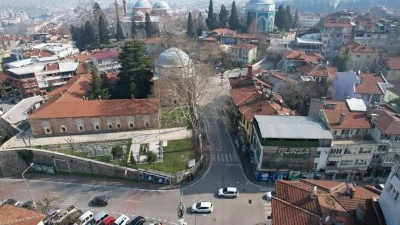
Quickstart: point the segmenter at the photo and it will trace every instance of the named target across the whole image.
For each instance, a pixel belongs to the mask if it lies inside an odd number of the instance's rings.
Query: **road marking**
[[[232,163],[234,161],[232,155],[233,154],[229,154],[229,158]]]
[[[217,161],[220,161],[220,155],[218,154],[215,156],[217,157]]]
[[[221,162],[224,162],[225,161],[224,156],[224,154],[221,154]]]
[[[216,157],[215,158],[215,154],[211,154],[211,160],[214,161],[215,161]]]
[[[224,165],[229,166],[240,166],[240,164],[239,164],[225,163],[227,164]]]

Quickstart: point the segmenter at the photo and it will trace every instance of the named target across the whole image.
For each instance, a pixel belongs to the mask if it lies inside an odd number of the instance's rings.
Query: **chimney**
[[[373,114],[369,115],[371,116],[371,121],[373,121],[377,118],[377,114]]]
[[[366,205],[363,203],[359,203],[357,208],[356,209],[356,216],[357,220],[362,221],[363,221],[365,215],[366,209]]]
[[[247,72],[247,76],[252,77],[252,73],[253,65],[249,64],[247,67],[248,71]]]
[[[339,122],[341,126],[342,125],[343,125],[345,118],[346,114],[345,116],[345,113],[342,113],[340,116]]]
[[[126,0],[123,0],[124,12],[125,16],[127,13],[127,4]]]

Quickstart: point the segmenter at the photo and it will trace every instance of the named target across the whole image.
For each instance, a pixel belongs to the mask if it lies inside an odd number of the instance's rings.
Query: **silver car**
[[[222,197],[235,198],[239,196],[239,192],[237,188],[235,187],[227,187],[219,189],[217,195],[219,196],[217,197]]]
[[[197,202],[199,203],[194,203],[191,208],[191,212],[194,213],[209,213],[213,212],[213,204],[209,202]]]

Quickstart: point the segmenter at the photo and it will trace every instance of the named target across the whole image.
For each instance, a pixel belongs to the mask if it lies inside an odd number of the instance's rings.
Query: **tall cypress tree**
[[[152,24],[151,22],[149,13],[146,12],[145,17],[145,29],[146,37],[148,38],[152,37],[152,33],[153,29],[152,28]]]
[[[235,6],[235,1],[233,1],[232,4],[231,12],[229,20],[229,28],[232,30],[236,30],[238,28],[239,24],[237,13],[236,4]]]
[[[92,77],[90,83],[91,88],[90,89],[88,92],[88,97],[90,100],[99,99],[108,99],[109,97],[108,90],[108,86],[105,87],[103,84],[102,80],[99,76],[96,70],[93,70],[92,73]]]
[[[196,36],[196,31],[193,21],[191,12],[189,12],[187,26],[187,36],[190,38],[196,38],[197,34]]]
[[[120,21],[118,19],[117,24],[116,37],[117,41],[125,40],[124,39],[125,37],[124,36]]]
[[[219,15],[219,20],[223,28],[224,27],[225,27],[228,21],[228,11],[224,5],[222,3]]]
[[[297,29],[298,27],[299,19],[299,15],[298,10],[296,10],[295,15],[292,22],[292,29]]]
[[[282,31],[284,31],[286,29],[287,25],[287,20],[286,11],[283,6],[284,5],[280,4],[276,13],[275,22],[276,26]]]
[[[136,38],[135,37],[137,33],[137,24],[136,24],[134,16],[132,16],[131,21],[131,34],[132,38]]]
[[[89,21],[86,21],[85,25],[85,29],[84,42],[86,46],[94,45],[97,44],[97,40],[96,36],[95,31],[92,25]]]
[[[293,18],[291,13],[291,9],[289,5],[287,5],[286,8],[285,13],[286,19],[285,23],[286,21],[286,23],[285,27],[286,31],[290,30],[290,29],[292,26]]]
[[[150,92],[151,66],[151,62],[150,58],[146,56],[146,46],[144,42],[137,40],[126,40],[119,58],[121,63],[121,69],[118,75],[119,79],[117,83],[115,98],[147,98]]]
[[[206,26],[207,26],[209,30],[211,30],[215,29],[214,10],[213,12],[213,2],[214,1],[210,0],[208,11],[208,15],[206,21]]]
[[[106,26],[106,22],[102,15],[101,17],[100,15],[99,20],[99,25],[98,23],[99,31],[99,40],[100,44],[107,44],[109,43],[108,28]]]
[[[201,12],[199,12],[197,19],[197,24],[196,22],[197,27],[196,31],[198,36],[201,36],[203,31],[204,30],[205,30],[204,20]]]

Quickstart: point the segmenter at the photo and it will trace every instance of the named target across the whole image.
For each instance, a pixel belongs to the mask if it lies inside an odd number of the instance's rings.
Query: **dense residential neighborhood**
[[[0,3],[0,224],[43,225],[189,225],[193,224],[338,225],[399,225],[400,153],[400,6],[392,1],[356,0],[285,0],[206,1],[144,0],[75,0],[69,1],[15,0]]]

